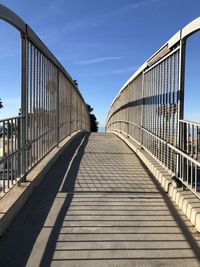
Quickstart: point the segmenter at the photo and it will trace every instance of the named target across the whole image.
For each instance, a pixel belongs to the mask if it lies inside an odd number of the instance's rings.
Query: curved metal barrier
[[[70,76],[59,62],[27,24],[13,12],[0,4],[0,18],[15,27],[21,34],[21,71],[22,75],[21,82],[21,115],[16,117],[0,120],[0,187],[1,195],[3,195],[17,182],[24,180],[27,173],[37,163],[54,147],[62,140],[74,132],[79,130],[90,131],[90,122],[88,110],[81,94],[74,82]]]
[[[151,57],[144,63],[126,83],[122,88],[110,107],[107,119],[106,127],[106,131],[117,131],[130,137],[155,158],[173,175],[175,175],[182,183],[185,186],[191,190],[200,198],[200,124],[183,120],[184,102],[184,79],[185,57],[185,45],[190,35],[200,30],[200,18],[197,18],[177,33]]]

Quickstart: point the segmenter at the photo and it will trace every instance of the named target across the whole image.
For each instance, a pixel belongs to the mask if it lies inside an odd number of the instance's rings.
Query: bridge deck
[[[155,179],[150,175],[137,157],[125,144],[112,134],[92,134],[89,138],[81,136],[71,144],[68,150],[64,152],[18,216],[7,232],[0,240],[0,266],[78,266],[159,266],[200,266],[200,241],[190,223],[177,207],[173,205],[166,193],[164,193]]]

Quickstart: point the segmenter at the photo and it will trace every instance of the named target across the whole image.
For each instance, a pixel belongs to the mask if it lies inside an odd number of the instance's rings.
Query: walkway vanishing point
[[[200,266],[200,238],[197,237],[191,224],[163,190],[158,182],[147,170],[139,159],[125,143],[112,134],[92,134],[90,135],[81,135],[63,152],[41,184],[34,193],[0,242],[0,266],[41,266],[63,266],[76,267],[83,266],[87,267],[120,266]]]
[[[20,112],[16,117],[0,119],[0,267],[45,267],[50,266],[85,267],[174,266],[200,267],[200,123],[194,120],[188,121],[184,114],[185,76],[187,45],[188,39],[200,29],[200,17],[194,20],[176,33],[134,73],[121,89],[113,101],[108,112],[105,134],[90,134],[90,117],[86,103],[77,85],[59,61],[26,23],[12,11],[0,4],[0,19],[9,24],[19,32],[21,60],[21,99]],[[11,80],[13,74],[8,69]]]

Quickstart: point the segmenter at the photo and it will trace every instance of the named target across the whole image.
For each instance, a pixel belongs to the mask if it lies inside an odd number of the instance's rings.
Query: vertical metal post
[[[83,106],[82,101],[81,103],[80,116],[80,127],[82,131],[83,129],[83,125],[82,120],[83,120],[82,116],[82,112]],[[81,101],[81,100],[80,99],[80,101]]]
[[[88,127],[87,127],[88,128],[88,132],[91,132],[90,114],[89,111],[87,110],[87,115],[88,115],[88,121],[87,124],[88,124]],[[87,109],[87,108],[86,108]]]
[[[185,40],[182,40],[182,36],[180,40],[180,41],[179,68],[179,75],[178,94],[178,105],[177,109],[178,115],[178,119],[177,124],[178,122],[177,131],[177,142],[176,144],[180,149],[183,144],[181,144],[181,140],[184,140],[185,143],[185,136],[180,136],[181,134],[183,135],[184,131],[180,131],[180,120],[183,119],[184,113],[184,88],[185,70]],[[178,155],[177,154],[177,159],[176,174],[177,178],[179,176],[180,164],[180,159]]]
[[[78,129],[78,108],[79,104],[78,101],[79,103],[78,99],[79,101],[78,97],[78,93],[76,93],[76,132]]]
[[[21,124],[21,145],[23,148],[26,144],[27,140],[27,118],[28,114],[27,99],[28,98],[27,91],[28,90],[27,85],[27,38],[25,34],[21,34],[21,113],[22,117]],[[24,182],[26,181],[27,161],[26,154],[26,149],[23,149],[21,153],[21,173],[22,177],[21,181]]]
[[[59,144],[59,140],[60,142],[59,137],[59,132],[60,124],[59,113],[60,109],[59,102],[59,69],[57,69],[57,96],[56,103],[57,101],[56,105],[57,117],[56,115],[57,123],[56,121],[57,125],[57,147]]]
[[[130,93],[131,87],[129,84],[127,91],[128,89],[127,96],[127,104],[128,102],[127,111],[127,119],[126,117],[127,123],[127,135],[129,138],[129,125],[130,119],[129,121],[130,107]]]
[[[141,116],[141,125],[142,129],[141,136],[141,140],[140,144],[142,148],[143,145],[143,134],[144,120],[144,76],[145,74],[143,70],[142,77],[142,101]]]
[[[72,94],[71,90],[72,92],[71,88],[71,84],[69,87],[70,92],[69,93],[69,100],[70,98],[69,104],[69,108],[70,106],[69,111],[69,124],[70,136],[71,134],[72,124],[71,126],[72,122]]]

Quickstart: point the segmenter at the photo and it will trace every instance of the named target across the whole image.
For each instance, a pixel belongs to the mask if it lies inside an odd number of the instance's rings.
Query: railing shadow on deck
[[[170,264],[175,260],[181,260],[181,257],[177,256],[173,258],[167,255],[164,257],[153,258],[149,257],[134,258],[128,257],[121,258],[113,257],[102,257],[102,253],[110,251],[117,251],[121,250],[127,251],[135,250],[132,248],[127,249],[107,248],[103,248],[96,249],[95,246],[90,248],[80,248],[61,249],[60,252],[73,252],[77,253],[77,258],[60,258],[54,259],[54,253],[60,249],[56,249],[59,240],[59,236],[63,227],[64,220],[66,222],[66,217],[74,196],[73,192],[77,176],[77,171],[82,157],[84,152],[85,144],[79,149],[78,153],[81,153],[76,155],[68,174],[69,178],[64,184],[60,192],[64,193],[68,193],[66,198],[60,210],[57,218],[52,230],[45,250],[42,259],[40,263],[40,267],[49,266],[51,265],[52,261],[62,264],[63,261],[68,262],[69,264],[78,259],[81,265],[81,261],[92,261],[96,260],[102,262],[106,260],[111,261],[116,260],[120,261],[127,260],[136,260],[140,261],[144,260],[151,261],[156,259],[159,260],[169,260]],[[163,200],[167,207],[171,216],[181,230],[185,241],[188,245],[188,247],[192,249],[194,256],[189,257],[187,256],[184,257],[186,261],[195,259],[195,257],[200,264],[200,253],[199,246],[196,241],[192,234],[188,228],[188,226],[178,213],[172,202],[170,198],[163,190],[159,183],[146,168],[143,162],[139,159],[140,162],[149,175],[150,178],[158,191],[161,195]],[[90,242],[103,242],[108,241],[113,243],[118,242],[121,240],[115,240],[114,238],[110,240],[103,240],[99,239],[95,241],[85,240],[81,237],[80,240],[74,241],[72,242]],[[145,242],[149,242],[153,243],[159,241],[155,239],[141,241],[143,240],[127,240],[131,242],[137,241],[141,243]],[[154,230],[150,230],[147,234],[159,235],[159,230],[157,233],[157,226],[153,226]],[[106,215],[106,222],[113,222],[114,220],[112,214],[108,214],[110,215]],[[120,234],[113,226],[113,231],[107,232],[105,233],[108,235]],[[86,257],[79,256],[79,253],[84,252],[91,253],[91,256]],[[76,234],[82,236],[87,233],[90,234],[91,233],[88,229],[88,232],[75,231]],[[180,250],[187,251],[187,248],[181,248],[181,244],[180,247],[175,248],[171,248],[172,251]],[[104,233],[100,230],[96,230],[94,234],[100,236]],[[144,246],[144,250],[150,250],[153,254],[154,248],[145,248]],[[96,257],[92,257],[93,253],[97,251]],[[151,217],[147,221],[151,221],[153,215],[148,215]],[[176,230],[173,234],[173,231],[168,233],[176,235]],[[175,237],[172,242],[176,243],[177,241]],[[126,242],[125,236],[121,242]],[[131,235],[135,231],[130,231],[129,234]],[[130,226],[130,230],[135,227]],[[167,242],[167,240],[162,240],[163,242]],[[156,250],[162,250],[162,247]],[[167,227],[165,233],[167,235]],[[166,252],[169,248],[165,248]],[[98,226],[98,229],[103,227]],[[81,209],[80,210],[80,214],[82,214]],[[103,210],[105,211],[105,205]],[[66,241],[70,243],[70,240]],[[90,212],[89,210],[87,216]],[[88,225],[87,227],[92,227]]]
[[[0,260],[0,266],[26,266],[34,245],[43,227],[61,186],[61,192],[69,192],[56,220],[55,225],[51,234],[44,254],[40,266],[51,266],[46,263],[50,263],[52,256],[54,245],[63,220],[64,220],[63,216],[67,211],[73,198],[73,189],[75,184],[77,171],[78,171],[80,162],[84,152],[84,150],[88,141],[88,134],[81,134],[71,143],[58,159],[45,178],[36,190],[30,200],[26,204],[24,208],[8,229],[6,233],[0,238],[0,247],[1,255],[3,255]],[[38,199],[41,199],[41,206],[35,205],[38,201]],[[32,221],[32,224],[26,224],[26,218]],[[75,158],[73,158],[76,150],[78,150]],[[7,239],[7,234],[10,237]],[[71,160],[72,162],[70,167]]]
[[[61,194],[62,193],[67,193],[65,200],[59,212],[52,230],[47,243],[43,256],[40,263],[40,267],[46,266],[50,266],[56,246],[59,234],[63,224],[63,222],[65,218],[71,203],[73,199],[76,181],[78,172],[82,157],[83,157],[85,148],[87,144],[88,140],[88,134],[83,141],[76,150],[73,158],[71,164],[68,169],[62,185],[60,189]]]
[[[0,250],[4,256],[8,257],[3,262],[0,258],[0,266],[26,266],[30,256],[33,252],[33,248],[41,231],[50,231],[47,238],[46,247],[42,251],[40,260],[38,266],[42,267],[47,266],[51,266],[56,248],[59,241],[59,236],[74,196],[74,189],[80,164],[88,141],[88,135],[83,140],[83,135],[76,140],[77,141],[72,143],[68,150],[64,152],[50,172],[48,176],[35,193],[33,197],[29,202],[29,211],[26,206],[22,216],[18,218],[11,228],[12,234],[10,240],[5,242],[0,242]],[[168,223],[169,221],[168,216],[162,220],[162,227],[168,225],[164,232],[159,232],[159,226],[153,225],[147,233],[140,227],[141,233],[145,233],[150,236],[144,240],[134,239],[131,234],[134,233],[134,221],[141,220],[132,218],[117,222],[112,213],[101,219],[99,221],[103,220],[113,227],[106,232],[107,238],[100,237],[103,233],[99,227],[95,234],[99,236],[96,241],[82,238],[84,233],[77,228],[78,232],[73,232],[81,236],[79,240],[71,242],[84,242],[86,245],[84,248],[74,247],[64,248],[63,251],[70,252],[76,252],[79,261],[96,260],[102,263],[104,259],[109,261],[118,260],[135,260],[140,261],[144,260],[152,262],[152,260],[169,261],[169,264],[176,260],[183,259],[179,256],[170,257],[167,253],[169,248],[163,248],[162,243],[166,242],[174,244],[170,249],[176,255],[176,251],[182,251],[186,252],[185,260],[191,260],[195,258],[200,262],[200,257],[199,246],[189,230],[184,220],[177,212],[170,199],[153,176],[149,173],[151,179],[160,194],[160,198],[153,196],[147,201],[149,210],[153,210],[151,207],[151,201],[157,202],[154,207],[159,206],[161,196],[172,218],[177,224],[181,230],[183,236],[176,241],[176,237],[167,240],[167,235],[176,235],[176,231],[168,231],[169,227]],[[165,257],[146,257],[137,258],[125,257],[123,258],[119,255],[112,258],[106,257],[102,257],[102,253],[106,253],[110,251],[117,253],[118,249],[114,246],[110,248],[106,246],[102,247],[96,243],[104,243],[108,242],[113,243],[118,242],[123,243],[127,242],[132,243],[140,243],[143,249],[152,253],[159,250],[166,251]],[[58,214],[55,219],[55,224],[49,225],[44,223],[56,198],[58,193],[64,196],[59,199],[64,199],[59,208]],[[129,198],[129,203],[122,201],[120,205],[123,205],[123,209],[128,206],[134,209],[134,199],[138,200],[136,194]],[[121,232],[117,232],[116,227],[120,227],[120,225],[130,226],[130,230],[126,233]],[[123,245],[120,250],[126,255],[126,251],[140,250],[139,249]],[[91,233],[87,228],[95,226],[91,220],[83,222],[86,224],[86,233]],[[24,215],[31,216],[34,225],[26,225],[26,219]],[[159,210],[155,210],[155,215],[151,215],[146,221],[147,224],[152,222],[152,216],[157,216],[160,214]],[[34,209],[35,202],[38,202],[38,198],[41,198],[41,207]],[[194,255],[187,256],[187,249],[192,248]],[[60,258],[60,261],[64,260],[70,264],[74,259],[71,258],[67,259]],[[155,249],[153,243],[161,243],[161,247]],[[103,209],[110,207],[104,203],[99,202]],[[188,243],[188,248],[181,245],[182,241]],[[151,247],[145,248],[144,243],[151,243]],[[82,257],[84,251],[92,256]],[[117,240],[114,234],[120,234],[121,238]],[[158,238],[160,234],[165,234],[166,238]],[[75,221],[81,227],[83,221]],[[119,201],[120,197],[116,196],[115,201]],[[145,212],[140,216],[145,216],[146,210],[142,210]],[[94,259],[94,251],[98,252]],[[91,247],[87,248],[87,244],[90,243]],[[180,245],[174,247],[179,241]],[[59,263],[59,257],[55,260]],[[95,200],[90,203],[94,205]],[[9,256],[12,250],[12,257]],[[115,226],[111,225],[114,221]],[[129,235],[128,240],[125,238]],[[37,247],[38,251],[41,248]],[[21,245],[19,246],[19,239]],[[96,201],[103,200],[98,199]]]
[[[185,222],[181,217],[177,211],[174,205],[175,205],[172,201],[168,194],[166,194],[161,185],[152,175],[150,171],[147,168],[147,171],[152,180],[152,181],[155,185],[157,189],[161,194],[161,195],[169,210],[174,220],[180,228],[186,240],[193,251],[195,255],[199,262],[200,264],[200,248],[198,244],[193,236]],[[146,167],[144,163],[143,163],[141,159],[140,160],[141,162],[144,167],[145,169]]]

